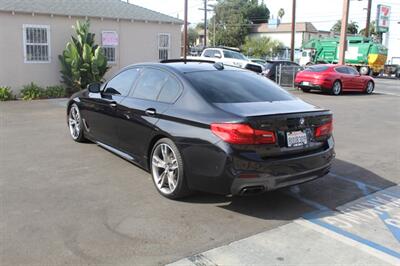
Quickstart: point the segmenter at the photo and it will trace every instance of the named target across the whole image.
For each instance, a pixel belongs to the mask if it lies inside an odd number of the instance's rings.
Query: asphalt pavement
[[[318,180],[254,197],[228,197],[199,193],[182,201],[174,201],[163,198],[156,191],[148,173],[94,144],[79,144],[72,141],[66,128],[64,100],[17,101],[0,103],[0,265],[57,265],[61,264],[76,265],[161,265],[171,263],[190,265],[276,264],[396,264],[400,256],[400,247],[396,222],[399,222],[398,201],[400,177],[400,104],[398,80],[376,80],[376,93],[369,95],[351,93],[336,97],[319,93],[292,92],[297,96],[311,103],[331,109],[334,114],[334,132],[337,156],[330,174]],[[351,213],[345,211],[361,205],[370,216]],[[368,206],[363,202],[379,202]]]

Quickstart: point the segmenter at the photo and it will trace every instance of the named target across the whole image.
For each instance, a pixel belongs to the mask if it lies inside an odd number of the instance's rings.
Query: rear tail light
[[[225,123],[212,123],[211,126],[211,131],[216,135],[226,142],[233,144],[272,144],[276,142],[275,132],[271,131],[260,130],[254,129],[247,124]]]
[[[333,124],[331,120],[330,122],[329,122],[317,127],[315,130],[315,137],[319,137],[328,136],[332,134],[333,128]]]

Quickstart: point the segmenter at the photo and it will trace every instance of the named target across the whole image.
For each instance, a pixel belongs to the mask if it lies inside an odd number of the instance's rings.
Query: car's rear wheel
[[[365,93],[369,94],[373,94],[372,93],[374,89],[374,83],[372,81],[368,81],[367,85],[366,86]]]
[[[160,194],[168,198],[173,199],[181,198],[190,194],[190,190],[188,188],[184,173],[184,167],[182,158],[180,153],[173,141],[167,138],[163,138],[156,142],[151,153],[151,172],[155,186]]]
[[[338,80],[334,82],[332,88],[332,94],[335,95],[340,95],[342,91],[342,85],[340,81]]]
[[[84,142],[85,140],[83,129],[83,124],[82,119],[79,108],[75,103],[71,105],[71,106],[68,113],[68,125],[70,132],[70,134],[74,141],[80,142]]]

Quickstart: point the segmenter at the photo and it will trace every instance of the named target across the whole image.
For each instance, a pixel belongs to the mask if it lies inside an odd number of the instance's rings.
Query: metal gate
[[[295,87],[294,81],[295,81],[296,74],[300,71],[304,69],[304,68],[300,66],[286,65],[279,64],[276,68],[275,82],[279,85],[285,87]]]

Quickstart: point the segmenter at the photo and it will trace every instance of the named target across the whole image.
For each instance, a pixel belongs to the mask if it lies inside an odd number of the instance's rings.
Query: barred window
[[[169,58],[170,40],[170,34],[164,33],[160,33],[158,36],[158,46],[159,56],[159,60],[166,60]]]
[[[103,48],[102,46],[103,52],[104,54],[107,59],[107,62],[110,63],[115,63],[116,61],[116,47],[114,46],[104,46]]]
[[[23,25],[24,54],[24,62],[50,63],[50,27],[41,25]]]

